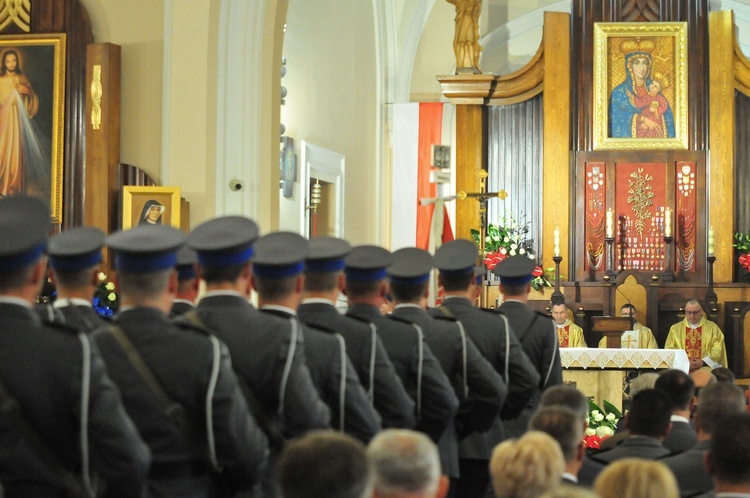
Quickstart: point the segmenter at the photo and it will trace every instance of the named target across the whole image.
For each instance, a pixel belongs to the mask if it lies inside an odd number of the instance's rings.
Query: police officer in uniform
[[[57,290],[57,298],[52,305],[41,305],[38,309],[45,321],[58,321],[74,329],[89,333],[110,323],[93,308],[92,300],[98,285],[99,265],[102,259],[101,251],[106,237],[103,231],[93,227],[80,227],[67,230],[51,238],[48,251],[49,255],[50,273]]]
[[[381,428],[381,418],[370,403],[355,371],[346,354],[345,341],[340,335],[322,331],[302,324],[296,313],[303,292],[305,259],[308,252],[308,242],[300,235],[289,232],[275,232],[261,237],[255,245],[255,256],[253,266],[253,285],[259,297],[259,308],[264,312],[296,324],[304,341],[306,362],[319,395],[330,408],[333,429],[347,433],[364,442],[369,441]]]
[[[0,455],[0,478],[8,496],[50,497],[95,496],[92,474],[99,473],[99,496],[116,497],[142,496],[150,461],[150,453],[123,407],[119,392],[107,375],[102,359],[87,335],[59,325],[44,324],[31,307],[46,278],[46,245],[49,226],[49,211],[43,202],[29,197],[16,196],[0,199],[0,292],[0,437],[4,443]]]
[[[426,312],[429,279],[433,266],[433,258],[428,252],[417,248],[402,248],[393,253],[394,262],[388,269],[391,293],[394,299],[395,307],[392,316],[413,324],[422,329],[426,342],[438,360],[451,383],[462,405],[453,425],[448,428],[438,442],[444,473],[454,481],[459,477],[458,458],[458,440],[475,430],[482,432],[487,431],[499,414],[507,394],[507,388],[503,380],[481,354],[466,333],[461,322],[449,318],[436,320]]]
[[[535,262],[524,255],[516,255],[505,259],[493,269],[493,273],[500,277],[500,291],[505,298],[499,310],[506,315],[523,349],[539,374],[540,378],[537,391],[521,415],[515,420],[505,424],[506,435],[510,437],[519,437],[526,429],[531,415],[536,408],[542,393],[547,387],[562,384],[562,373],[557,335],[551,320],[547,315],[536,313],[528,308],[527,303],[532,273],[536,267]]]
[[[539,383],[539,375],[524,352],[504,315],[493,310],[486,310],[475,307],[474,295],[477,286],[475,272],[478,250],[474,242],[458,239],[442,245],[435,253],[435,265],[439,270],[438,282],[444,289],[445,297],[441,306],[430,311],[433,316],[446,316],[459,320],[465,328],[467,335],[503,379],[508,389],[508,394],[499,417],[494,420],[489,431],[485,432],[474,431],[459,443],[459,462],[461,478],[458,483],[456,497],[468,497],[483,496],[490,489],[489,461],[493,448],[505,438],[501,419],[512,420],[520,414],[535,392]]]
[[[227,344],[235,371],[250,391],[248,403],[272,443],[271,461],[275,461],[285,439],[299,436],[312,429],[330,428],[330,410],[318,395],[305,362],[303,338],[295,324],[261,312],[249,302],[252,288],[252,269],[253,245],[259,234],[258,226],[252,219],[238,216],[227,216],[211,220],[196,227],[188,237],[188,244],[197,251],[200,275],[206,283],[206,293],[198,304],[195,317]],[[264,496],[273,496],[275,492],[273,466],[269,464],[269,470],[264,479]],[[194,314],[188,313],[184,319],[191,320]]]
[[[415,403],[416,430],[429,435],[434,441],[438,441],[452,421],[457,411],[459,402],[449,381],[424,339],[424,335],[420,328],[404,322],[390,319],[382,315],[380,306],[384,302],[388,287],[388,276],[386,268],[392,264],[392,253],[380,247],[366,245],[354,247],[345,260],[345,291],[349,305],[346,316],[374,326],[390,359],[406,390]]]
[[[121,389],[125,406],[153,454],[153,461],[149,478],[149,492],[155,496],[208,497],[246,491],[259,482],[267,460],[269,442],[251,415],[232,369],[227,347],[208,332],[185,324],[175,325],[167,318],[177,286],[176,255],[186,236],[179,230],[164,225],[139,227],[110,236],[106,243],[114,251],[122,304],[112,327],[97,332],[94,337],[105,359],[109,373]]]
[[[178,252],[177,258],[178,288],[170,313],[170,317],[176,317],[187,313],[195,309],[195,303],[199,292],[200,284],[200,280],[197,275],[196,268],[198,261],[195,251],[186,245],[181,248]]]
[[[345,258],[351,251],[351,245],[344,240],[331,237],[319,237],[309,240],[309,252],[306,259],[305,280],[303,298],[298,310],[299,318],[307,325],[332,334],[339,334],[345,341],[347,354],[355,369],[372,405],[380,415],[384,428],[411,428],[415,425],[414,403],[406,392],[389,359],[386,351],[376,332],[376,328],[346,317],[335,308],[335,301],[344,288],[344,276]]]

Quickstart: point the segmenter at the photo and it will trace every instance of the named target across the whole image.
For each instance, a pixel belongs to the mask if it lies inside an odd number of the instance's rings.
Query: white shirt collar
[[[394,309],[407,308],[412,308],[423,309],[420,305],[412,303],[400,303],[395,306]]]
[[[679,422],[690,423],[689,419],[686,418],[682,416],[672,414],[670,419],[672,423],[673,422]]]
[[[566,479],[575,483],[579,482],[578,481],[578,477],[575,475],[568,472],[563,472],[562,477],[564,479]]]
[[[194,306],[194,304],[192,301],[184,299],[176,298],[174,300],[173,298],[173,303],[179,303],[188,304],[192,306]]]
[[[302,300],[301,304],[327,304],[335,307],[335,302],[332,301],[328,299],[322,298],[307,298]]]
[[[31,309],[31,303],[24,299],[12,296],[0,296],[0,303],[5,304],[12,304],[22,306],[28,309]]]
[[[297,315],[296,311],[292,309],[285,306],[275,305],[266,305],[261,308],[263,310],[279,311],[295,316]]]
[[[227,290],[221,289],[223,290],[215,290],[207,291],[203,296],[203,298],[217,296],[231,296],[240,297],[243,299],[248,299],[244,295],[239,292],[232,290]]]
[[[53,304],[53,308],[61,308],[71,306],[79,306],[94,307],[90,301],[80,298],[58,298]]]

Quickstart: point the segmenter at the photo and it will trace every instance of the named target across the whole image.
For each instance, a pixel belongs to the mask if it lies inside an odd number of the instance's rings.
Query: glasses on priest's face
[[[687,315],[699,315],[703,312],[702,311],[701,309],[693,311],[691,310],[686,310],[685,313]]]

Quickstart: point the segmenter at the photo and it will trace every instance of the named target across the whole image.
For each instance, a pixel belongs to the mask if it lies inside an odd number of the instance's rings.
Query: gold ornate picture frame
[[[123,193],[122,203],[123,210],[122,229],[126,230],[139,225],[167,225],[179,229],[181,225],[181,196],[179,187],[156,187],[134,186],[123,186]]]
[[[594,150],[612,149],[688,149],[687,114],[687,23],[594,23]]]
[[[49,199],[52,223],[62,223],[62,204],[64,144],[65,74],[66,34],[44,34],[40,35],[16,35],[0,36],[0,196],[26,194]]]

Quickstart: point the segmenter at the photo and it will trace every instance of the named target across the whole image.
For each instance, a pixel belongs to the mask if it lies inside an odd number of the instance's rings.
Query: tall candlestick
[[[612,209],[608,209],[606,213],[606,238],[614,238],[614,217]]]
[[[672,233],[672,220],[671,216],[672,214],[671,210],[668,206],[665,211],[665,237],[671,237]]]
[[[555,228],[554,233],[554,256],[556,257],[560,256],[560,233],[559,228]]]
[[[711,226],[708,232],[708,255],[713,257],[714,253],[714,230],[712,226]]]

